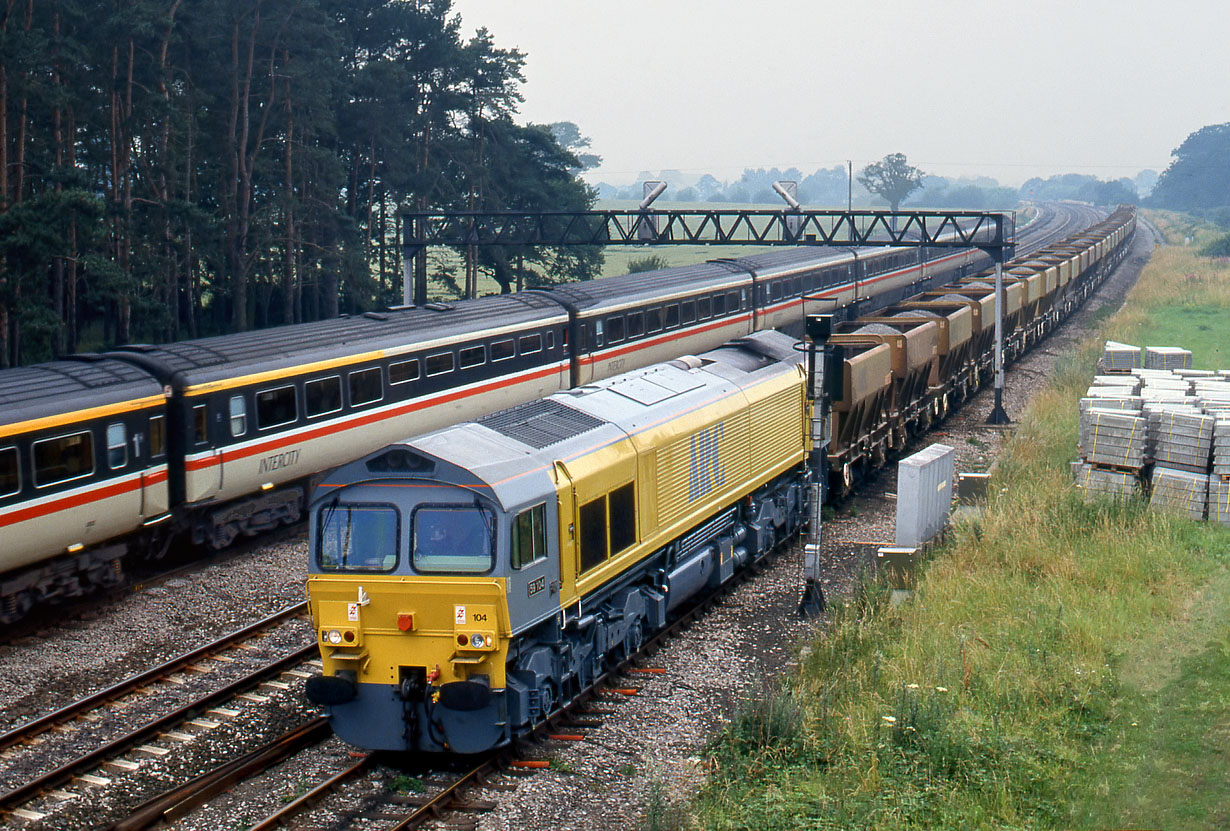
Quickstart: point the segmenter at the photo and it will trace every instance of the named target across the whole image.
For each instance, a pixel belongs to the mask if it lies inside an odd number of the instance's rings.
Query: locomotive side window
[[[540,505],[520,513],[514,521],[510,559],[512,569],[519,569],[546,557],[546,541],[545,505]]]
[[[35,487],[43,487],[88,476],[94,472],[93,436],[87,431],[70,435],[34,442],[32,449]]]
[[[259,429],[266,429],[290,423],[297,419],[297,403],[294,385],[289,385],[281,387],[258,392],[256,396],[256,403],[257,425]]]
[[[236,395],[231,397],[229,402],[230,424],[230,428],[232,437],[238,437],[246,433],[246,403],[243,395]]]
[[[310,418],[341,410],[342,402],[340,376],[333,376],[310,381],[305,384],[305,408],[306,416]]]
[[[635,488],[631,482],[612,491],[609,496],[609,512],[610,548],[612,555],[618,554],[636,543]]]
[[[106,432],[107,454],[108,466],[113,469],[122,468],[127,462],[127,431],[125,425],[119,422],[108,425]]]
[[[485,348],[481,345],[461,349],[459,352],[459,362],[462,369],[472,368],[481,365],[485,362]]]
[[[607,516],[606,496],[602,496],[581,506],[579,519],[580,531],[579,539],[580,545],[580,572],[587,571],[603,563],[608,557]]]
[[[398,512],[393,506],[365,504],[338,505],[334,502],[321,508],[319,514],[319,566],[326,571],[391,571],[396,567],[398,556]]]
[[[0,449],[0,496],[7,496],[20,491],[20,482],[19,459],[17,448],[13,447]]]
[[[490,361],[495,362],[509,359],[515,357],[515,346],[512,338],[494,342],[490,346]]]
[[[519,341],[519,348],[522,355],[532,354],[542,350],[542,340],[540,334],[534,334],[521,337]],[[602,322],[598,320],[597,325],[598,345],[601,345],[602,339]]]
[[[492,567],[494,518],[489,510],[471,503],[463,504],[422,505],[415,509],[412,520],[412,542],[413,564],[417,571],[425,573],[485,573]]]
[[[427,356],[425,363],[426,373],[429,376],[433,376],[452,372],[455,366],[453,353],[449,352],[445,352]]]
[[[161,415],[157,416],[152,416],[149,421],[149,434],[150,458],[159,458],[165,454],[165,418]]]
[[[400,384],[415,380],[420,376],[419,361],[416,359],[412,359],[396,363],[389,365],[389,383],[392,385]]]
[[[383,397],[382,376],[379,366],[349,373],[348,379],[351,406],[358,406],[378,401]]]
[[[194,440],[196,444],[205,444],[208,438],[208,432],[207,427],[208,423],[207,408],[205,404],[193,406],[192,417]]]

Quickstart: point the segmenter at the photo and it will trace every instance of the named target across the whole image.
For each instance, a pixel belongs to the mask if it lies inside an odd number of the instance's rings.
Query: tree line
[[[0,367],[121,343],[171,340],[323,318],[400,302],[402,209],[587,209],[595,195],[575,174],[597,158],[579,152],[587,143],[573,125],[517,125],[524,54],[499,47],[485,29],[465,40],[447,0],[0,0]],[[474,293],[479,268],[489,272],[503,288],[593,276],[601,261],[597,250],[484,250],[464,262],[415,262],[443,290]]]

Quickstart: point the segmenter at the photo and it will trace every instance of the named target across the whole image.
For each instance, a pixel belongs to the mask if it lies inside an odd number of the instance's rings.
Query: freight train
[[[805,304],[816,310],[864,310],[983,268],[988,258],[973,250],[884,248],[843,250],[803,248],[455,303],[437,303],[166,345],[132,345],[0,373],[0,622],[13,622],[37,604],[120,582],[127,556],[159,557],[173,539],[186,535],[196,543],[220,550],[235,539],[299,520],[309,488],[322,472],[399,439],[685,353],[702,352],[738,336],[800,322]]]
[[[691,597],[720,585],[799,531],[808,513],[805,461],[812,447],[807,380],[794,339],[779,332],[757,332],[710,350],[580,386],[416,438],[393,443],[331,472],[315,491],[310,507],[308,596],[324,671],[307,685],[308,698],[328,708],[336,734],[368,749],[470,754],[511,742],[594,681],[608,666],[634,652]],[[988,379],[994,311],[986,304],[986,277],[977,274],[838,327],[832,336],[832,425],[827,458],[837,486],[849,486],[854,468],[878,465]],[[1122,208],[1097,227],[1013,264],[1005,277],[1006,355],[1019,356],[1075,308],[1126,254],[1134,227],[1134,212]]]

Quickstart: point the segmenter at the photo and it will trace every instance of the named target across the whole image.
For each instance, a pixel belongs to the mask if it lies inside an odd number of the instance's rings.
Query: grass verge
[[[1075,455],[1077,400],[1088,384],[1103,338],[1192,348],[1199,366],[1226,365],[1228,326],[1200,328],[1204,319],[1230,320],[1230,270],[1180,250],[1162,249],[1148,266],[1126,307],[1059,364],[1049,386],[1032,400],[1001,460],[994,497],[980,520],[959,525],[923,574],[911,601],[893,608],[883,587],[871,582],[832,608],[828,631],[808,646],[799,671],[774,692],[749,702],[711,747],[714,774],[692,807],[694,824],[708,828],[1087,828],[1145,824],[1154,827],[1215,828],[1226,822],[1230,727],[1230,623],[1225,612],[1230,593],[1230,530],[1153,512],[1140,501],[1086,503],[1071,484],[1067,464]],[[1162,328],[1176,322],[1193,323],[1182,330]]]

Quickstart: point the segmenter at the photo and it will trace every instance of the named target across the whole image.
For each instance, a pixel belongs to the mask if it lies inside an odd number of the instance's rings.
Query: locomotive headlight
[[[485,645],[485,638],[480,634],[477,633],[472,635],[470,642],[472,647],[476,649],[481,648]]]
[[[334,629],[328,631],[328,640],[330,644],[337,645],[341,643],[342,639],[342,633],[338,630]]]
[[[489,648],[491,647],[493,642],[491,636],[486,636],[485,639],[485,646]]]

